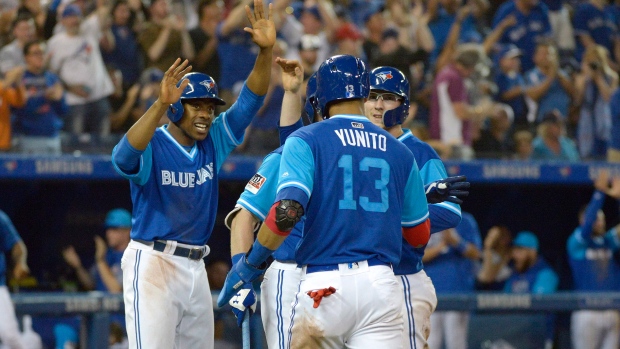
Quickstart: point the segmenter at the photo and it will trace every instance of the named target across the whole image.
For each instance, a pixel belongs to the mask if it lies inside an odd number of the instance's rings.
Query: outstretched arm
[[[299,94],[300,88],[303,82],[303,68],[298,60],[288,60],[278,57],[277,56],[276,61],[282,69],[282,85],[285,92],[282,101],[281,112],[279,126],[284,127],[295,124],[300,119],[301,113],[301,98]]]
[[[258,46],[260,50],[253,69],[248,77],[246,84],[249,89],[257,95],[262,96],[266,94],[268,89],[271,73],[272,49],[276,39],[275,23],[271,20],[272,16],[272,4],[269,4],[268,16],[264,15],[263,0],[254,0],[254,13],[251,11],[249,6],[245,6],[246,15],[251,24],[251,28],[246,26],[244,30],[252,35],[253,42]]]

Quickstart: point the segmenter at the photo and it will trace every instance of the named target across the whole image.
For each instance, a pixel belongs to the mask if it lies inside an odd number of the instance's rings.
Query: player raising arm
[[[215,107],[225,103],[219,96],[216,83],[208,74],[192,73],[187,61],[177,60],[165,73],[160,86],[159,98],[133,126],[113,150],[113,164],[119,173],[129,179],[133,204],[131,241],[123,256],[123,287],[128,337],[130,348],[214,348],[214,322],[211,296],[203,259],[210,249],[205,245],[212,232],[217,211],[218,191],[218,172],[228,154],[242,141],[245,129],[262,104],[268,88],[271,71],[272,50],[276,35],[269,7],[269,16],[265,16],[262,0],[254,0],[254,13],[246,6],[246,12],[252,27],[243,29],[250,33],[259,51],[254,67],[241,90],[238,100],[226,111],[215,117]],[[158,129],[157,123],[165,113],[171,121]]]
[[[315,98],[318,113],[328,120],[299,129],[286,140],[282,154],[277,194],[250,252],[232,267],[217,303],[225,303],[243,283],[250,282],[262,273],[261,265],[279,246],[300,219],[305,216],[303,235],[295,253],[296,263],[302,266],[302,278],[296,298],[289,332],[290,347],[337,348],[349,347],[362,348],[402,348],[402,292],[390,266],[400,261],[403,235],[412,246],[425,245],[430,235],[427,204],[421,180],[413,156],[402,143],[371,123],[363,114],[363,103],[368,94],[368,71],[360,59],[347,55],[339,55],[326,60],[317,71],[317,87]]]

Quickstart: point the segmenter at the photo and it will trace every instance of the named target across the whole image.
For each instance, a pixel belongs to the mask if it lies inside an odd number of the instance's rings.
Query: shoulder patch
[[[246,186],[245,189],[252,193],[252,194],[256,194],[261,188],[266,181],[268,179],[262,175],[258,173],[256,173],[249,181]]]

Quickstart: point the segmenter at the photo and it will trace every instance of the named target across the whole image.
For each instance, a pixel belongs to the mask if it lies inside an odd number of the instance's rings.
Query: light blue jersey
[[[355,262],[375,258],[387,263],[397,264],[400,260],[403,240],[401,227],[414,227],[428,220],[428,206],[415,159],[407,147],[384,130],[374,125],[365,116],[351,115],[336,115],[327,120],[302,128],[291,135],[285,143],[282,155],[276,201],[287,199],[295,200],[303,205],[306,219],[300,244],[297,249],[296,260],[299,265],[324,265]]]
[[[9,217],[0,209],[0,286],[6,285],[6,270],[7,266],[5,256],[6,253],[10,251],[17,242],[21,241],[21,238],[17,232]]]
[[[573,276],[573,283],[574,289],[578,291],[593,292],[620,291],[620,264],[614,259],[613,254],[620,249],[620,239],[615,228],[608,231],[605,235],[596,237],[590,236],[583,236],[581,227],[577,227],[567,242],[567,249],[569,257],[569,262]]]
[[[404,134],[397,138],[413,153],[417,164],[423,184],[426,185],[430,183],[448,177],[443,163],[434,149],[428,144],[423,142],[416,137],[408,130],[404,130]],[[442,231],[457,226],[461,219],[461,210],[459,205],[449,202],[429,205],[429,215],[432,232]],[[403,241],[403,249],[400,263],[393,268],[396,275],[403,275],[414,274],[423,269],[422,258],[424,254],[425,247],[419,248],[414,248],[405,241]]]
[[[244,85],[237,101],[227,111],[220,114],[213,122],[205,140],[195,143],[189,152],[173,138],[167,129],[167,125],[158,128],[140,159],[140,166],[138,172],[134,174],[125,173],[116,163],[113,152],[113,163],[117,171],[124,177],[130,180],[131,194],[133,205],[131,238],[148,241],[161,240],[170,240],[193,245],[204,245],[210,237],[216,218],[218,198],[218,172],[230,152],[242,142],[245,129],[262,104],[264,98],[255,94]]]

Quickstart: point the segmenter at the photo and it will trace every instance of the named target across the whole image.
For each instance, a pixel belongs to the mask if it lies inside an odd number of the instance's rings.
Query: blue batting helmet
[[[383,120],[385,127],[391,127],[400,124],[402,124],[408,115],[410,102],[409,97],[410,86],[406,76],[398,69],[391,67],[383,66],[385,67],[377,67],[370,72],[370,90],[379,90],[388,92],[400,96],[403,100],[400,106],[394,109],[384,112]]]
[[[177,102],[170,105],[167,112],[168,118],[173,122],[180,120],[184,112],[182,101],[188,99],[213,99],[216,105],[223,105],[227,103],[219,97],[217,85],[212,77],[203,73],[192,72],[187,74],[181,79],[177,85],[178,88],[184,79],[188,79],[189,83],[184,90],[180,98]]]
[[[315,98],[317,88],[316,81],[316,72],[310,76],[307,82],[306,93],[306,101],[304,107],[304,109],[309,119],[310,123],[313,123],[314,121],[316,106],[316,102]]]
[[[362,60],[350,55],[338,55],[329,58],[321,64],[317,72],[317,90],[315,96],[315,101],[318,113],[325,119],[329,118],[326,109],[328,103],[339,100],[358,99],[367,98],[369,93],[369,76],[365,65]]]

